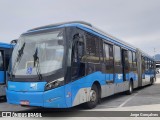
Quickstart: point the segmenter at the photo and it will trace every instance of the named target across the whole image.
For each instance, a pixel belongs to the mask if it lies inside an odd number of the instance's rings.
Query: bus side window
[[[148,57],[148,71],[150,68],[150,59]]]
[[[99,47],[100,45],[99,46],[100,42],[99,44],[100,39],[98,37],[91,35],[88,33],[86,33],[86,54],[87,56],[85,61],[87,62],[98,63],[99,63],[100,59],[100,55],[99,55],[102,50],[100,51]]]
[[[149,69],[151,69],[151,60],[149,58]]]
[[[3,71],[4,69],[4,62],[3,57],[3,53],[4,52],[0,51],[0,71]]]
[[[144,73],[145,69],[145,59],[142,55],[142,75]]]
[[[106,72],[109,73],[113,73],[113,64],[114,66],[113,57],[113,46],[108,44],[104,44],[104,50],[105,58],[106,68]]]
[[[150,58],[150,69],[152,69],[152,62]]]
[[[104,47],[103,49],[103,43],[102,39],[99,39],[99,47],[100,45],[99,50],[100,62],[103,62],[104,61],[103,56],[103,54],[104,50],[103,52]],[[104,53],[104,54],[105,54],[106,53]]]
[[[129,64],[131,71],[133,66],[132,61],[132,52],[130,51],[128,52],[129,56]]]
[[[152,69],[154,69],[154,61],[152,59]]]
[[[115,46],[115,65],[117,66],[121,66],[121,50],[119,46]]]
[[[136,68],[137,67],[137,63],[136,56],[135,52],[133,52],[133,67]]]
[[[149,58],[145,57],[145,71],[149,70],[148,69],[148,59]]]
[[[114,59],[115,64],[114,71],[115,69],[115,74],[122,74],[122,63],[121,52],[121,48],[119,46],[115,46]]]
[[[146,57],[144,57],[145,65],[145,70],[147,70],[147,64]]]

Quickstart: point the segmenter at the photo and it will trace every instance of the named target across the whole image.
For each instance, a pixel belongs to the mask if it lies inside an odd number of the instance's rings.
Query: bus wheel
[[[129,89],[126,93],[129,95],[133,93],[133,82],[131,80],[129,83]]]
[[[96,85],[94,84],[91,89],[90,94],[90,101],[84,104],[84,107],[88,109],[92,109],[92,108],[96,107],[96,106],[98,103],[98,89]]]
[[[154,83],[154,78],[151,78],[150,81],[150,85],[153,85]]]

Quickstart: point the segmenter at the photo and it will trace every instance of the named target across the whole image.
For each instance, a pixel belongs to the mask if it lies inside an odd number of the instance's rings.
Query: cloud
[[[145,50],[146,51],[152,51],[154,46],[159,52],[158,41],[160,37],[160,23],[159,25],[160,17],[159,13],[160,9],[160,1],[158,0],[127,0],[66,0],[60,0],[56,1],[52,0],[28,0],[24,1],[20,0],[16,0],[12,1],[8,0],[0,0],[0,42],[10,42],[10,40],[14,39],[19,37],[21,33],[22,33],[29,29],[36,27],[59,22],[78,20],[83,20],[91,23],[106,32],[115,36],[116,37],[133,44]],[[150,52],[151,55],[154,52]]]
[[[160,42],[159,43],[160,39],[160,36],[156,35],[160,33],[159,32],[157,33],[148,34],[144,35],[135,37],[132,37],[124,38],[126,42],[127,42],[139,48],[145,52],[151,55],[158,54],[160,53],[160,46],[159,48]],[[155,52],[154,50],[155,48]]]

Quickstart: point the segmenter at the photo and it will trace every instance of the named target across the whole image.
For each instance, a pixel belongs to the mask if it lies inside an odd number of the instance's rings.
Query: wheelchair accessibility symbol
[[[25,74],[32,74],[32,67],[28,67],[27,69],[27,73]]]

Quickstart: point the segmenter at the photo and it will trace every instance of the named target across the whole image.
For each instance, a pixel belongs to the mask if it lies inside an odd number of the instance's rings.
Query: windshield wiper
[[[34,67],[36,67],[36,68],[37,75],[40,81],[42,78],[41,72],[40,69],[39,60],[38,53],[38,49],[36,47],[36,50],[33,56],[34,60]]]
[[[19,62],[23,54],[24,49],[25,45],[25,41],[23,45],[21,48],[18,52],[18,56],[16,61]]]
[[[22,46],[18,51],[17,59],[15,61],[11,70],[11,72],[10,76],[12,77],[13,76],[13,72],[15,68],[15,67],[17,64],[17,62],[18,64],[21,59],[23,54],[23,53],[25,45],[25,41]]]

